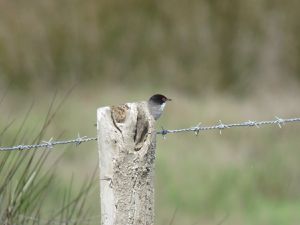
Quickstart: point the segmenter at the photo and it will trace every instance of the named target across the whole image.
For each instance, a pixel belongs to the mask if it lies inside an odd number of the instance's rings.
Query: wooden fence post
[[[153,117],[149,114],[147,102],[139,102],[137,103],[128,103],[123,105],[98,108],[97,113],[97,129],[100,177],[101,225],[154,225],[154,167],[156,143],[156,135]]]

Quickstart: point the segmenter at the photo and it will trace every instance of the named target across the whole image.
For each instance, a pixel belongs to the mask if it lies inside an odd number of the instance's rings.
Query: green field
[[[201,132],[197,137],[192,133],[170,134],[164,140],[160,135],[157,139],[156,179],[156,224],[169,224],[174,215],[173,224],[296,224],[299,220],[300,198],[299,143],[298,136],[299,124],[287,124],[281,129],[276,126],[256,128],[237,128],[223,131],[221,135],[216,131]],[[190,96],[170,89],[163,92],[174,99],[167,107],[164,115],[157,123],[157,128],[163,127],[171,129],[188,127],[200,123],[207,125],[216,124],[220,119],[225,123],[246,121],[271,119],[275,116],[292,117],[299,115],[300,109],[294,103],[293,96],[289,95],[250,97],[242,100],[229,96],[209,95],[205,96],[197,95]],[[113,95],[110,87],[106,89],[86,88],[74,89],[52,121],[44,138],[67,139],[77,137],[78,131],[81,135],[96,136],[96,130],[94,125],[96,118],[96,108],[101,106],[145,99],[157,90],[151,88],[130,90],[116,86],[113,90]],[[84,182],[85,178],[91,176],[97,165],[98,159],[96,143],[86,143],[79,146],[57,147],[51,150],[50,157],[45,163],[44,168],[48,168],[52,161],[66,149],[62,159],[57,163],[55,177],[56,182],[49,191],[50,199],[44,206],[48,208],[55,207],[58,201],[57,197],[60,192],[69,188],[71,176],[74,180],[74,190]],[[15,125],[8,129],[1,143],[10,143],[10,137],[13,137],[29,106],[34,99],[34,105],[24,129],[25,140],[29,140],[40,128],[54,93],[47,92],[34,96],[19,96],[9,93],[2,103],[0,126],[5,126],[10,119],[17,118]],[[95,218],[99,213],[98,182],[95,181],[94,187],[88,198],[91,217]],[[57,104],[64,94],[64,91],[60,91],[57,98]],[[279,100],[280,104],[268,101],[271,97]]]
[[[284,118],[299,117],[300,63],[299,1],[289,0],[284,2],[263,0],[243,2],[236,0],[189,0],[185,1],[167,0],[156,1],[150,0],[99,0],[38,0],[20,1],[2,0],[0,4],[0,146],[26,144],[59,139],[72,139],[81,136],[96,137],[96,108],[103,106],[145,100],[155,93],[162,93],[174,100],[167,106],[163,116],[157,123],[157,129],[169,129],[184,128],[199,124],[206,125],[240,122],[251,120],[271,120],[276,116]],[[192,133],[168,134],[164,140],[160,135],[157,139],[157,149],[155,186],[156,204],[156,224],[189,225],[295,225],[300,223],[300,164],[299,139],[300,123],[285,124],[281,129],[277,126],[226,129],[220,134],[218,130],[201,132],[196,136]],[[99,189],[97,175],[98,158],[96,141],[77,146],[71,145],[26,152],[0,153],[0,223],[8,225],[17,224],[47,224],[48,219],[61,225],[65,220],[74,225],[76,220],[81,219],[77,224],[99,224]],[[54,217],[53,211],[63,208],[75,198],[83,185],[89,183],[87,179],[94,179],[91,189],[75,201],[76,207],[66,207]],[[2,222],[3,218],[19,218],[25,215],[27,220]],[[44,162],[42,152],[50,152]],[[34,168],[40,162],[42,167]],[[86,204],[79,203],[83,200],[87,200]],[[52,174],[53,180],[47,180]]]

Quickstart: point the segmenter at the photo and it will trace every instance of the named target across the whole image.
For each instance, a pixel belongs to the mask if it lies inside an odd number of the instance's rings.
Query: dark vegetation
[[[168,0],[156,1],[148,0],[144,1],[134,0],[125,1],[93,0],[59,0],[47,1],[33,0],[24,2],[4,0],[0,4],[0,83],[5,84],[13,82],[15,87],[27,90],[33,89],[40,85],[51,88],[75,81],[90,84],[96,81],[101,85],[120,83],[131,86],[142,83],[152,86],[168,86],[190,93],[203,93],[209,89],[239,93],[249,93],[261,82],[265,85],[278,85],[285,80],[300,81],[300,60],[299,1],[289,0],[284,2],[267,0],[243,2],[236,0],[223,1],[217,0],[190,0],[186,1]]]

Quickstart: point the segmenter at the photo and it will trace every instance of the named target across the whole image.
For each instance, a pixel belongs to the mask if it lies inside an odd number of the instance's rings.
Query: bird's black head
[[[163,95],[159,94],[156,94],[152,96],[149,100],[149,101],[157,104],[161,104],[160,105],[168,101],[170,101],[172,100]]]

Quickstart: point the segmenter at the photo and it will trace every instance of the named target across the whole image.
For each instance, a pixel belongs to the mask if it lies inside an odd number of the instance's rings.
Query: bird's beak
[[[168,98],[167,97],[167,101],[172,101],[172,99]]]

